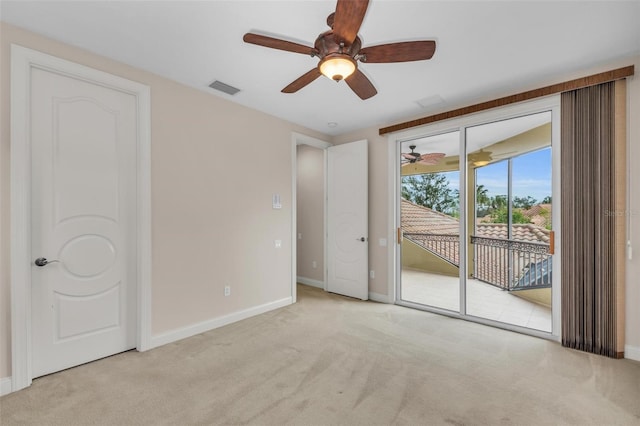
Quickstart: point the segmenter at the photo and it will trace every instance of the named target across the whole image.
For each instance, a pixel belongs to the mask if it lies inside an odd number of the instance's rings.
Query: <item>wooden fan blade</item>
[[[438,163],[446,155],[443,153],[428,153],[420,156],[418,162],[428,165],[434,165]]]
[[[367,77],[357,68],[352,75],[345,79],[346,82],[349,86],[361,99],[365,100],[377,94],[377,91],[373,85]]]
[[[368,6],[369,0],[338,0],[335,13],[333,27],[335,41],[339,44],[342,42],[347,46],[351,45],[355,39],[362,23]]]
[[[284,88],[281,92],[286,93],[292,93],[296,92],[302,88],[309,84],[319,77],[321,74],[317,67],[312,69],[294,81]]]
[[[362,48],[358,54],[365,55],[363,62],[370,63],[383,63],[404,62],[424,60],[430,59],[434,54],[436,47],[435,41],[412,41],[404,42],[392,43]]]
[[[410,153],[401,153],[402,157],[406,159],[412,161],[410,160],[415,160],[420,156]]]
[[[246,33],[243,38],[245,42],[262,46],[285,51],[310,55],[317,52],[313,47],[305,46],[297,43],[252,33]]]

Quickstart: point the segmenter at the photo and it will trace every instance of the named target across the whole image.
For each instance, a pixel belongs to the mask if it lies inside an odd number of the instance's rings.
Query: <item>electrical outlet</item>
[[[313,269],[317,268],[317,263],[314,259],[314,261],[312,261],[312,268],[315,268]]]
[[[224,287],[224,296],[230,296],[231,292],[230,285],[229,287],[228,285]]]
[[[298,233],[298,240],[301,240],[302,238],[302,233]]]
[[[375,277],[375,272],[374,270],[370,270],[370,271],[369,275],[371,279],[374,279]]]
[[[282,240],[275,240],[275,248],[281,248],[282,246]]]

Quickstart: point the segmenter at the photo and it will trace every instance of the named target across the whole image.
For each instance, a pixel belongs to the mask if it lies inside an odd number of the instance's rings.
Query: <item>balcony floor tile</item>
[[[467,313],[471,315],[547,332],[551,332],[551,309],[518,297],[511,293],[474,279],[468,279],[467,284]],[[409,269],[402,269],[401,300],[446,309],[457,312],[459,311],[459,278]]]

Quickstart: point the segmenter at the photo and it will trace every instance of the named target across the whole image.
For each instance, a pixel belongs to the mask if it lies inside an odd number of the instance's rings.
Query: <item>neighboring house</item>
[[[472,241],[474,249],[472,254],[474,262],[473,276],[478,279],[505,289],[513,290],[518,288],[543,287],[550,287],[551,257],[547,254],[550,231],[535,224],[512,224],[512,237],[508,238],[508,224],[492,223],[477,223]],[[403,199],[401,205],[401,217],[402,229],[405,237],[441,259],[459,267],[459,221],[455,218]],[[509,270],[510,266],[513,272],[510,278]]]

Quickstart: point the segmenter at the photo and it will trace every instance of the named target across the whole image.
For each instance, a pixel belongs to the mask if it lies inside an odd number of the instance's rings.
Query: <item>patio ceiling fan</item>
[[[435,165],[446,155],[443,153],[432,153],[420,154],[419,152],[415,152],[416,145],[412,145],[408,147],[410,148],[411,152],[407,153],[401,153],[401,162],[403,167],[413,164]]]
[[[494,156],[492,151],[488,151],[481,149],[478,151],[472,152],[467,155],[468,159],[473,165],[477,167],[484,166],[492,162],[492,161],[501,159],[506,157],[510,154],[516,153],[517,151],[502,153],[498,156]],[[449,165],[454,164],[458,164],[458,160],[452,160],[445,163]]]
[[[275,49],[304,54],[319,58],[318,66],[312,69],[282,89],[282,93],[294,93],[306,86],[322,75],[337,81],[344,80],[347,84],[361,99],[365,100],[377,94],[377,90],[366,76],[358,68],[358,63],[389,63],[428,60],[433,56],[437,44],[432,40],[398,42],[366,47],[362,48],[362,42],[358,33],[368,7],[369,0],[338,0],[335,12],[329,15],[326,22],[331,29],[318,35],[313,47],[250,32],[244,35],[244,42]]]

